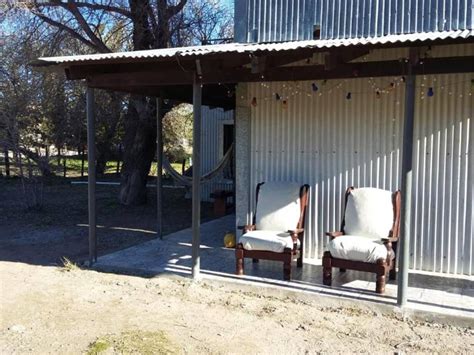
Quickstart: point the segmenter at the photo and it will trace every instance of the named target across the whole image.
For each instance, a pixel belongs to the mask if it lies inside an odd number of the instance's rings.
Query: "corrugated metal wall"
[[[404,102],[404,86],[400,78],[383,78],[317,82],[318,91],[313,91],[311,82],[249,84],[249,104],[255,97],[257,105],[251,105],[251,200],[255,201],[254,190],[256,183],[267,180],[296,181],[310,184],[312,188],[305,247],[307,258],[320,258],[327,240],[323,232],[339,229],[344,191],[349,186],[369,186],[392,190],[399,189],[400,183],[402,129]],[[418,77],[415,126],[413,201],[413,226],[411,248],[411,265],[412,269],[449,273],[474,275],[473,259],[474,240],[472,233],[472,173],[473,157],[469,150],[472,139],[473,96],[472,75],[440,75]],[[430,86],[434,95],[428,96]],[[276,101],[276,92],[282,97]]]
[[[237,42],[266,42],[313,39],[314,26],[319,24],[321,31],[321,39],[327,39],[382,36],[392,34],[423,32],[442,31],[473,28],[473,0],[236,0],[235,9],[235,37]]]
[[[222,133],[222,126],[224,121],[231,122],[234,118],[234,111],[232,110],[225,111],[220,108],[216,108],[212,109],[205,106],[202,109],[202,130],[201,153],[202,174],[205,174],[214,169],[223,156]],[[224,180],[222,174],[220,174],[208,183],[202,185],[201,196],[202,201],[212,201],[209,195],[216,189],[227,190],[232,190],[233,184],[229,180]]]

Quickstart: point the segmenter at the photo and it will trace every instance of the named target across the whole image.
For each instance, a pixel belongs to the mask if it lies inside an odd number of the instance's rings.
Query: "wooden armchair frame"
[[[308,199],[309,185],[302,185],[300,189],[300,216],[295,226],[295,229],[287,231],[291,236],[293,240],[293,248],[285,248],[283,252],[279,253],[270,251],[253,250],[248,250],[244,249],[242,243],[238,243],[236,247],[236,275],[244,275],[244,258],[252,258],[254,263],[258,263],[259,259],[279,261],[283,261],[283,279],[289,281],[291,278],[291,265],[293,257],[299,253],[297,261],[297,267],[303,267],[303,259],[304,229]],[[238,228],[243,230],[243,234],[256,229],[256,213],[254,213],[253,219],[253,223],[250,225],[239,226]],[[256,209],[258,206],[258,198],[260,189],[264,182],[257,184],[256,193]],[[300,247],[298,248],[297,242],[299,239]]]
[[[397,248],[399,237],[401,206],[401,193],[398,189],[392,195],[393,212],[394,212],[393,224],[387,238],[381,239],[387,249],[387,258],[379,258],[376,263],[372,263],[336,258],[332,257],[329,251],[325,251],[323,257],[323,281],[324,285],[331,286],[332,282],[332,267],[339,267],[341,272],[345,272],[348,269],[376,273],[376,293],[384,294],[387,274],[390,280],[396,280],[396,258],[393,258],[393,253]],[[333,239],[344,235],[345,219],[345,213],[349,196],[354,187],[349,187],[346,192],[345,197],[345,203],[344,214],[341,225],[340,231],[326,233],[326,235]]]

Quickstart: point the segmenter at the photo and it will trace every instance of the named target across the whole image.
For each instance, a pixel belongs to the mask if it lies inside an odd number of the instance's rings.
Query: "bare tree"
[[[220,27],[223,12],[216,7],[216,0],[92,0],[88,1],[70,0],[31,0],[24,2],[29,12],[51,29],[55,29],[56,33],[66,34],[76,40],[90,52],[105,53],[120,50],[139,50],[170,47],[176,45],[184,45],[209,40],[211,36],[220,31],[221,27],[229,28],[228,24]],[[119,199],[124,205],[144,203],[146,199],[146,181],[155,153],[155,142],[156,136],[154,114],[156,110],[154,101],[144,97],[132,95],[129,100],[128,111],[124,117],[124,152]],[[68,54],[70,50],[65,48],[62,54]]]
[[[66,1],[57,0],[53,1],[30,1],[29,10],[38,18],[59,31],[64,32],[87,46],[93,52],[105,53],[113,50],[130,48],[136,50],[168,47],[170,38],[170,19],[182,10],[187,1],[183,0],[169,5],[168,0],[158,0],[154,2],[147,0],[109,1],[92,1],[86,2],[70,0]],[[125,117],[125,149],[121,188],[119,198],[122,203],[127,204],[143,203],[146,199],[146,180],[154,154],[154,122],[153,115],[154,107],[151,101],[143,97],[132,96],[130,100],[129,112]],[[115,32],[123,29],[127,29],[128,36],[123,39],[123,43],[109,43]],[[109,26],[112,22],[116,26]]]

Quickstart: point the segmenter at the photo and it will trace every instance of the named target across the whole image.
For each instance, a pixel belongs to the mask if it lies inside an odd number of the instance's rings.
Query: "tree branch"
[[[94,43],[88,40],[73,29],[72,28],[52,19],[39,12],[34,12],[35,15],[42,20],[47,23],[61,30],[65,31],[78,40],[97,51],[99,51],[99,50]]]
[[[151,24],[153,36],[153,41],[155,44],[156,45],[158,40],[159,34],[159,29],[158,24],[156,20],[155,15],[151,6],[148,3],[148,10],[147,8],[148,14],[148,16]]]
[[[70,12],[71,12],[78,22],[80,26],[88,36],[92,42],[96,45],[96,47],[100,49],[99,52],[105,53],[112,52],[95,34],[91,29],[89,25],[82,15],[78,9],[76,2],[72,0],[68,0],[67,5],[63,3]]]
[[[182,0],[176,5],[172,6],[168,6],[166,10],[166,15],[168,19],[169,19],[181,11],[186,4],[187,2],[187,0]]]
[[[105,11],[117,13],[127,17],[131,18],[131,12],[128,10],[121,8],[109,5],[98,4],[96,3],[90,3],[84,2],[80,1],[82,2],[77,2],[75,3],[77,7],[82,8],[80,7],[87,8],[94,10],[103,10]],[[38,6],[46,6],[44,7],[51,6],[62,6],[62,4],[66,5],[60,1],[51,1],[49,2],[39,2],[35,4]]]

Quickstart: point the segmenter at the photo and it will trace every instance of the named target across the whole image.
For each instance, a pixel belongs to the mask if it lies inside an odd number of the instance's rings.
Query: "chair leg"
[[[292,254],[292,250],[288,248],[285,248],[284,252],[285,256],[284,258],[283,273],[283,279],[286,281],[290,281],[291,279],[291,270]]]
[[[379,259],[378,261],[377,259],[376,284],[376,293],[381,294],[385,293],[386,276],[387,272],[387,268],[385,267],[385,263],[386,263],[384,259]]]
[[[397,257],[396,257],[392,260],[392,264],[389,273],[389,280],[396,280],[396,271]],[[397,243],[395,242],[392,247],[393,249],[393,250],[397,251]]]
[[[329,251],[325,251],[323,257],[323,262],[322,260],[323,266],[323,284],[327,286],[331,286],[332,284],[332,271],[331,260],[331,256]]]
[[[382,294],[386,291],[385,290],[386,277],[384,273],[382,274],[377,274],[376,283],[376,293],[381,294]]]
[[[241,244],[238,244],[235,250],[236,260],[236,275],[243,275],[244,273],[244,253],[243,248]]]
[[[300,252],[299,256],[297,260],[297,267],[300,268],[303,266],[303,255],[304,251],[302,241],[301,243]]]
[[[259,259],[257,259],[253,258],[252,261],[254,263],[259,263]]]

